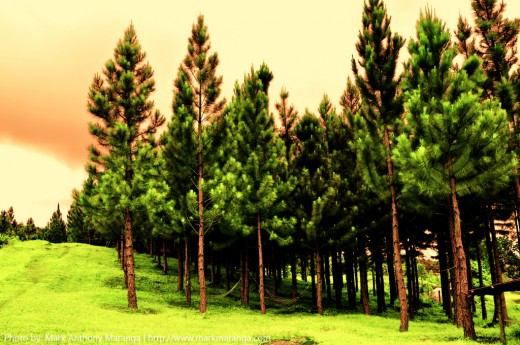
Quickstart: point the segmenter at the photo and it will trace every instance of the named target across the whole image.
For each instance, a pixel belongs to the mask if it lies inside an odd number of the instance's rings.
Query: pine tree
[[[513,167],[512,155],[507,154],[507,121],[506,114],[495,101],[480,102],[482,89],[478,88],[484,78],[478,57],[472,56],[466,60],[460,70],[453,70],[453,60],[457,52],[450,39],[450,35],[442,21],[434,16],[430,10],[422,12],[417,27],[417,39],[410,42],[409,50],[412,57],[408,65],[408,70],[403,82],[403,88],[406,92],[406,118],[405,133],[399,137],[394,159],[402,164],[401,175],[406,183],[417,186],[421,192],[433,197],[443,197],[448,198],[451,218],[450,235],[454,257],[455,277],[454,299],[456,304],[455,315],[457,325],[464,327],[464,337],[475,339],[475,333],[468,296],[468,282],[465,252],[462,241],[462,231],[459,202],[461,196],[478,193],[492,186],[504,185],[508,179],[508,173]]]
[[[279,136],[284,143],[285,147],[285,157],[287,164],[287,170],[284,176],[284,180],[288,181],[290,177],[295,174],[294,157],[295,146],[297,139],[295,132],[295,128],[298,122],[299,117],[297,111],[292,104],[288,104],[289,92],[283,87],[280,93],[280,100],[275,104],[278,114],[279,126],[277,131]],[[296,254],[301,238],[297,238],[296,231],[293,236],[293,242],[290,248],[291,281],[292,285],[292,297],[297,299],[297,279],[296,258]],[[292,216],[298,204],[292,194],[287,199],[287,203],[286,216]]]
[[[395,131],[395,122],[402,113],[402,98],[398,89],[400,78],[396,78],[396,69],[400,50],[404,43],[403,38],[397,34],[392,34],[390,27],[390,18],[387,14],[386,7],[382,0],[367,0],[364,5],[362,20],[363,28],[359,33],[356,48],[359,55],[359,60],[352,58],[352,70],[361,95],[362,103],[360,114],[364,123],[364,134],[360,133],[359,141],[360,149],[358,158],[362,158],[364,148],[377,151],[377,155],[367,160],[359,159],[360,163],[364,164],[365,171],[376,164],[382,157],[386,162],[386,173],[384,178],[378,177],[377,189],[385,185],[390,194],[392,222],[392,237],[394,261],[400,306],[400,331],[408,331],[408,307],[401,261],[401,246],[399,236],[396,179],[391,155],[392,143],[392,136]],[[368,172],[374,178],[375,174]]]
[[[177,78],[174,84],[173,116],[168,133],[164,138],[168,142],[165,156],[168,161],[168,165],[175,173],[171,183],[184,185],[179,189],[185,192],[180,198],[192,198],[196,196],[197,207],[194,218],[187,220],[197,226],[198,240],[198,276],[200,291],[200,312],[205,314],[207,306],[204,253],[205,243],[204,237],[208,227],[214,220],[207,211],[208,199],[204,192],[205,179],[209,179],[207,166],[208,154],[208,147],[205,123],[217,120],[225,104],[225,100],[220,98],[222,78],[215,73],[219,63],[218,53],[210,53],[211,45],[207,27],[204,23],[204,18],[201,14],[192,28],[192,33],[188,41],[188,53],[179,68]],[[183,207],[187,210],[189,201],[185,199]],[[196,181],[194,189],[190,181]],[[180,166],[173,166],[173,161]],[[192,130],[195,125],[196,133]]]
[[[227,212],[227,222],[245,236],[255,233],[258,247],[259,291],[261,312],[266,313],[265,297],[263,247],[263,233],[267,231],[270,239],[283,245],[291,243],[290,233],[295,219],[286,219],[281,216],[286,206],[284,198],[292,188],[291,181],[287,182],[282,179],[286,169],[283,141],[275,134],[274,119],[268,110],[268,88],[273,76],[268,67],[264,64],[257,70],[253,70],[245,77],[242,86],[236,85],[234,97],[224,116],[226,132],[225,146],[228,157],[233,157],[229,161],[236,166],[236,173],[227,175],[229,188],[221,188],[222,192],[236,190],[233,196],[233,202],[237,206]]]
[[[79,199],[80,197],[80,193],[76,188],[72,192],[73,201],[71,205],[67,214],[67,228],[68,232],[69,240],[73,242],[85,243],[92,244],[92,232],[86,216],[81,207]]]
[[[101,198],[104,192],[111,193],[105,197],[109,212],[122,211],[121,216],[124,220],[124,259],[127,276],[128,304],[129,308],[137,308],[137,303],[133,249],[134,233],[134,222],[133,205],[135,201],[136,175],[137,164],[136,157],[140,140],[147,140],[165,121],[158,111],[153,111],[154,104],[149,98],[155,87],[152,67],[145,61],[146,55],[142,50],[132,23],[127,29],[114,50],[114,56],[105,65],[102,76],[96,74],[89,91],[88,109],[90,113],[96,117],[97,122],[91,123],[89,129],[98,142],[99,147],[90,146],[92,164],[89,169],[93,178],[97,179],[98,194]],[[114,190],[109,190],[109,186],[118,187]],[[121,192],[118,197],[115,191]]]
[[[59,205],[58,203],[57,209],[52,215],[44,230],[43,235],[44,239],[52,243],[61,243],[67,241],[67,232],[66,225],[62,218],[62,216]]]

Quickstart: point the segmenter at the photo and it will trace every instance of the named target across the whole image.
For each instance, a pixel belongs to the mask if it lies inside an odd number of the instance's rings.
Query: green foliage
[[[43,239],[44,239],[52,243],[61,243],[67,241],[67,231],[65,222],[63,221],[61,212],[58,204],[57,210],[53,213],[50,220],[47,224],[43,231]]]
[[[20,225],[18,229],[18,238],[21,240],[32,240],[37,239],[41,230],[35,225],[34,221],[31,216],[25,225]]]
[[[506,152],[508,128],[506,114],[496,101],[480,102],[481,90],[479,86],[484,79],[478,58],[474,56],[465,61],[460,70],[451,70],[456,50],[450,42],[449,33],[441,20],[433,16],[430,11],[423,12],[417,25],[417,39],[410,42],[409,48],[411,56],[403,86],[407,100],[405,105],[406,113],[406,123],[403,134],[399,136],[397,148],[394,152],[394,158],[402,167],[400,175],[406,185],[417,187],[421,193],[435,197],[445,197],[450,194],[449,175],[453,174],[457,182],[457,192],[459,196],[484,192],[490,189],[503,187],[508,181],[513,165],[513,157]],[[451,159],[453,161],[451,173],[447,167]]]
[[[86,214],[88,224],[92,224],[109,239],[119,239],[123,229],[123,217],[127,210],[145,215],[142,219],[142,226],[147,220],[147,211],[158,212],[164,206],[168,211],[172,206],[159,201],[167,191],[167,186],[157,180],[159,174],[161,161],[157,160],[155,140],[152,136],[165,120],[159,112],[154,110],[154,104],[149,98],[155,87],[152,67],[145,61],[146,55],[141,49],[134,27],[130,24],[114,50],[114,57],[107,62],[103,71],[103,77],[99,75],[95,76],[89,91],[88,110],[98,120],[89,124],[90,133],[96,138],[98,147],[90,146],[90,158],[92,163],[86,167],[90,177],[84,182],[83,190],[79,198],[82,211]]]
[[[218,154],[227,157],[227,161],[221,169],[220,175],[222,179],[218,183],[221,187],[213,191],[236,190],[235,197],[228,201],[222,198],[219,206],[222,210],[231,202],[234,206],[224,216],[224,221],[238,233],[244,236],[250,235],[257,226],[256,219],[260,215],[262,229],[266,230],[269,234],[270,239],[282,244],[289,244],[292,240],[290,236],[296,219],[282,217],[282,213],[286,207],[284,199],[294,187],[294,179],[282,180],[287,171],[287,162],[285,158],[284,142],[275,134],[274,119],[268,110],[268,88],[273,75],[264,63],[257,71],[251,69],[251,73],[245,76],[243,84],[235,86],[235,93],[231,104],[226,108],[224,117],[222,147]],[[233,183],[224,187],[224,183]]]
[[[519,242],[515,243],[508,238],[504,237],[497,238],[498,244],[498,250],[500,257],[500,261],[504,266],[504,272],[508,277],[512,279],[516,279],[520,278],[520,253],[518,243]]]
[[[13,236],[16,233],[18,225],[15,218],[14,211],[13,207],[10,207],[8,211],[2,210],[0,213],[0,234],[4,234],[9,236]]]

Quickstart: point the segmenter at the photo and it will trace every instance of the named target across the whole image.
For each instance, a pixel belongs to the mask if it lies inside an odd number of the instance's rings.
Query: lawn
[[[133,311],[126,309],[126,291],[122,287],[122,275],[114,249],[73,243],[53,244],[43,241],[14,241],[0,249],[0,342],[17,343],[89,344],[93,343],[116,344],[151,343],[206,344],[210,343],[291,344],[287,340],[304,344],[477,344],[462,338],[462,331],[451,324],[443,317],[438,306],[424,310],[410,324],[410,332],[399,333],[398,312],[391,311],[379,316],[369,316],[328,308],[324,316],[311,313],[304,297],[300,304],[289,308],[269,304],[267,315],[261,315],[253,302],[251,307],[242,307],[237,297],[238,291],[225,298],[209,298],[207,314],[198,313],[196,295],[191,306],[187,305],[183,295],[176,291],[176,276],[164,275],[148,255],[136,254],[136,270],[139,310]],[[499,328],[487,328],[486,323],[475,318],[478,343],[498,342]],[[520,294],[507,294],[510,317],[520,320]],[[514,323],[507,331],[509,344],[520,344],[520,325]],[[224,290],[211,290],[210,293],[218,293]]]

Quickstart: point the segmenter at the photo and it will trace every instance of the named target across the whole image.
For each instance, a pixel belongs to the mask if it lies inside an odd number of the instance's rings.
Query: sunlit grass
[[[242,307],[238,299],[239,289],[226,298],[209,298],[208,312],[204,315],[199,314],[195,276],[193,303],[188,306],[182,293],[176,292],[175,261],[171,263],[172,275],[164,275],[148,255],[136,255],[136,272],[139,308],[136,312],[126,308],[126,292],[122,283],[123,278],[114,249],[77,244],[50,244],[44,241],[14,242],[0,249],[0,342],[8,343],[17,337],[28,337],[27,344],[39,337],[43,344],[46,336],[64,336],[62,343],[96,343],[94,337],[101,337],[104,343],[158,343],[161,338],[166,342],[168,336],[184,336],[203,337],[190,342],[186,338],[176,343],[204,344],[225,336],[236,338],[221,338],[222,343],[241,343],[255,336],[267,336],[274,340],[292,340],[299,343],[338,344],[474,344],[462,338],[462,331],[446,321],[439,307],[423,310],[410,324],[410,332],[399,333],[398,312],[391,309],[381,316],[367,316],[342,310],[337,312],[331,304],[323,317],[310,312],[312,307],[308,305],[310,290],[305,292],[299,304],[289,308],[268,304],[268,315],[261,315],[257,307],[256,297],[253,293],[251,308]],[[480,343],[498,341],[498,327],[484,328],[488,324],[475,318]],[[511,318],[520,319],[519,294],[508,294],[508,304]],[[509,344],[520,344],[518,326],[508,327]],[[222,293],[224,289],[209,289],[210,294]],[[492,316],[492,305],[490,301],[487,312]],[[285,289],[280,294],[288,293],[289,287]],[[300,291],[304,289],[303,282]]]

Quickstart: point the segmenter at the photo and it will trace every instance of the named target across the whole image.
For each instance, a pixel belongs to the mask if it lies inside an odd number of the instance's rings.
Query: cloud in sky
[[[197,16],[204,13],[211,37],[213,50],[219,53],[221,63],[217,72],[224,76],[223,93],[230,100],[235,81],[241,81],[250,68],[266,62],[275,75],[270,90],[272,107],[283,85],[291,93],[290,100],[301,113],[307,108],[314,112],[325,92],[336,104],[350,74],[350,61],[361,25],[362,0],[317,2],[313,1],[282,1],[268,0],[259,2],[237,1],[155,1],[146,3],[134,0],[74,2],[62,0],[40,1],[20,0],[0,2],[0,31],[2,35],[2,54],[0,58],[0,138],[2,167],[12,165],[6,149],[18,150],[16,155],[30,155],[16,162],[19,166],[33,159],[39,163],[21,175],[4,168],[0,169],[0,181],[10,180],[10,186],[25,195],[26,205],[15,206],[15,212],[35,205],[27,198],[38,194],[38,200],[48,200],[53,210],[58,200],[68,200],[72,187],[80,187],[81,180],[59,193],[44,188],[52,178],[50,170],[63,176],[70,174],[70,181],[75,181],[88,157],[86,148],[91,141],[87,125],[91,118],[86,109],[87,93],[94,74],[100,73],[126,27],[133,21],[139,39],[155,73],[156,91],[152,97],[158,109],[169,119],[172,90],[178,67],[186,52],[187,40]],[[427,0],[386,0],[386,4],[392,20],[392,29],[408,39],[413,36],[420,9],[428,5]],[[472,22],[470,0],[437,0],[429,2],[452,31],[460,12]],[[507,14],[512,17],[520,15],[520,2],[509,0]],[[0,209],[8,207],[12,196],[0,191]],[[30,181],[39,181],[41,188]],[[34,157],[45,154],[47,159]],[[29,184],[32,189],[22,192]],[[407,56],[404,48],[400,55]]]

